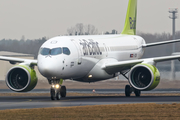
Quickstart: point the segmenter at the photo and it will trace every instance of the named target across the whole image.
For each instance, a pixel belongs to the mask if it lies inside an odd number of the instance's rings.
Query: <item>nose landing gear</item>
[[[62,82],[60,79],[60,83],[58,79],[58,81],[53,80],[53,83],[52,81],[50,90],[51,100],[56,100],[54,99],[60,100],[62,96],[63,97],[66,97],[66,87],[65,86],[61,86]]]
[[[54,85],[52,85],[50,90],[51,100],[56,100],[54,99],[60,100],[62,96],[63,97],[66,97],[66,87],[65,86],[61,86],[58,84],[56,84],[54,88]],[[60,87],[57,87],[58,86]]]

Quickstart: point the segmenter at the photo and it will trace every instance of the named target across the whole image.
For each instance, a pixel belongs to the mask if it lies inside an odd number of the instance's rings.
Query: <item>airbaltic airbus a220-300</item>
[[[66,87],[62,85],[62,81],[68,79],[83,82],[94,82],[108,79],[116,77],[119,74],[123,75],[128,80],[130,85],[125,85],[125,95],[129,97],[132,92],[134,92],[136,96],[140,96],[141,91],[152,90],[159,84],[160,80],[160,73],[156,67],[156,63],[159,62],[177,59],[180,59],[180,55],[167,56],[143,59],[140,59],[143,55],[145,48],[148,47],[176,42],[180,42],[180,40],[172,40],[160,42],[146,44],[144,39],[141,37],[136,35],[136,20],[137,4],[137,0],[129,0],[128,8],[124,28],[121,34],[117,35],[98,35],[76,36],[60,36],[52,38],[46,41],[40,48],[37,60],[22,59],[18,58],[0,56],[0,60],[8,61],[13,64],[16,63],[20,63],[13,67],[7,72],[6,79],[6,83],[8,87],[12,90],[16,92],[26,92],[32,90],[36,86],[37,82],[37,77],[34,68],[37,65],[39,71],[48,81],[51,86],[50,92],[52,100],[59,99],[66,96]],[[128,78],[126,75],[128,72]]]

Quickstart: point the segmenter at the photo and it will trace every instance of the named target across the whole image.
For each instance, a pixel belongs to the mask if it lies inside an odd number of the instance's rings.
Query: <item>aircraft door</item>
[[[108,54],[108,49],[105,43],[103,43],[104,47],[105,55],[107,58]]]
[[[82,62],[82,51],[79,44],[74,40],[72,39],[71,41],[73,42],[78,52],[78,62],[77,60],[79,66]]]

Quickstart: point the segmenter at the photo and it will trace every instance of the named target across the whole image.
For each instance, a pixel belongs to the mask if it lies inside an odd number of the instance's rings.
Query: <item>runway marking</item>
[[[73,99],[68,98],[67,100],[59,100],[62,101],[73,101],[71,100],[75,101],[76,99],[76,101],[80,100],[91,99],[93,98],[78,98],[80,99],[72,98]]]
[[[30,99],[26,102],[32,102],[32,99]]]

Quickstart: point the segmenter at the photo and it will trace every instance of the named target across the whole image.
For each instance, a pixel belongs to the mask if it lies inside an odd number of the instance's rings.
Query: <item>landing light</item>
[[[52,79],[56,79],[56,77],[52,77]]]
[[[56,84],[56,88],[59,88],[59,84]]]
[[[92,75],[87,76],[90,78],[92,78]]]
[[[58,84],[54,85],[52,85],[52,87],[57,89],[61,86]]]

